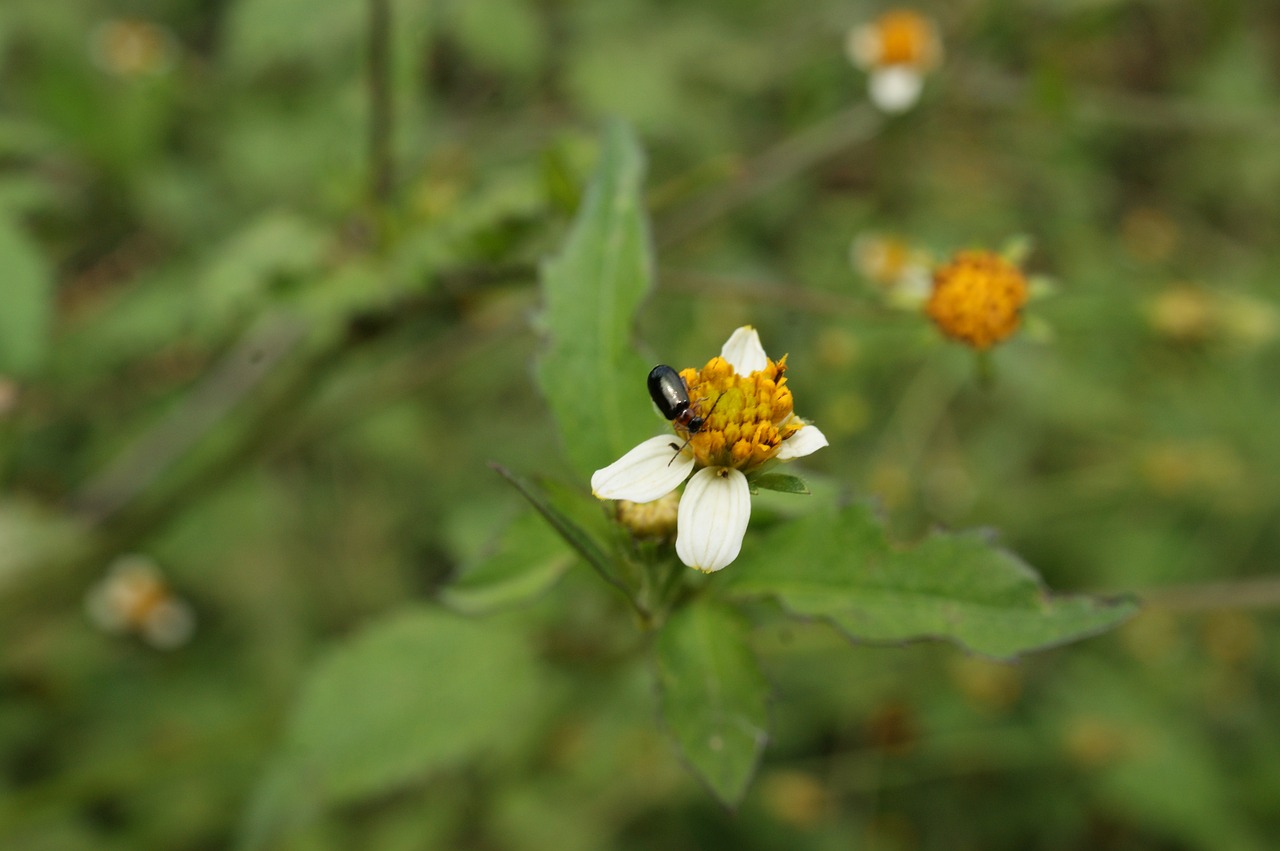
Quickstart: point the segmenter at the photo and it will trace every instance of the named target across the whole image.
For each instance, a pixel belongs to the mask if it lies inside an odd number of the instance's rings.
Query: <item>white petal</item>
[[[881,54],[880,40],[876,26],[866,24],[851,29],[846,36],[845,47],[846,54],[854,65],[864,70],[871,67],[878,61]]]
[[[909,109],[918,101],[923,85],[923,77],[916,69],[903,65],[894,65],[872,71],[869,80],[869,91],[871,99],[882,111],[889,113],[900,113]]]
[[[828,441],[825,436],[816,426],[806,423],[802,428],[784,441],[775,457],[780,460],[789,460],[805,456],[829,445]]]
[[[704,572],[719,571],[737,558],[750,517],[750,491],[745,475],[736,469],[710,466],[699,471],[690,479],[682,497],[678,512],[676,551],[683,563]]]
[[[925,264],[912,264],[904,268],[897,282],[891,291],[889,300],[893,306],[901,309],[914,310],[921,309],[931,294],[933,283],[931,270]]]
[[[593,494],[599,499],[625,499],[639,503],[651,502],[668,494],[680,485],[689,474],[695,463],[692,454],[686,451],[678,454],[672,447],[673,442],[679,445],[678,439],[672,434],[651,438],[642,442],[612,464],[595,472],[591,480]]]
[[[154,647],[165,650],[174,649],[183,645],[191,638],[196,625],[194,612],[184,601],[170,598],[155,605],[147,615],[141,628],[144,638]]]
[[[763,348],[756,330],[750,326],[742,326],[733,332],[722,348],[721,357],[725,359],[738,375],[745,376],[765,368],[768,363],[768,358]]]

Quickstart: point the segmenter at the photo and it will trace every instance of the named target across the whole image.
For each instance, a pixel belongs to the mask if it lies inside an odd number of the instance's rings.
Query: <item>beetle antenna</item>
[[[678,457],[689,444],[694,434],[701,430],[701,426],[699,429],[690,431],[683,444],[676,448],[674,443],[670,445],[677,450],[669,461],[667,466],[674,462],[675,457]],[[722,393],[718,395],[713,403],[712,408],[708,410],[706,416],[702,418],[704,422],[711,414],[724,394]]]

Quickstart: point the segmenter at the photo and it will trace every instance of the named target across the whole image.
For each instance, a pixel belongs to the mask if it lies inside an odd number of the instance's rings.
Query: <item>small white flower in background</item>
[[[850,250],[850,263],[860,275],[876,285],[879,295],[891,307],[916,311],[926,302],[932,290],[932,261],[928,250],[911,245],[906,239],[896,235],[876,232],[863,232],[853,240]]]
[[[846,37],[846,53],[854,64],[868,74],[869,95],[878,108],[887,113],[901,113],[911,108],[918,100],[922,90],[925,75],[941,63],[942,53],[941,41],[932,20],[919,13],[908,10],[891,10],[869,23],[853,28]]]
[[[747,325],[735,330],[721,351],[700,370],[686,369],[680,372],[692,405],[705,422],[695,433],[673,421],[676,436],[688,444],[682,448],[668,434],[648,439],[605,468],[596,471],[590,483],[597,498],[646,503],[666,497],[688,479],[677,512],[676,553],[685,564],[704,572],[719,571],[737,558],[750,518],[750,486],[747,475],[775,462],[806,456],[829,444],[820,429],[794,415],[792,395],[784,377],[786,357],[776,363],[768,358],[754,329]]]
[[[194,612],[188,604],[173,594],[153,560],[143,555],[130,554],[121,556],[110,564],[106,576],[89,590],[85,602],[87,615],[95,625],[109,633],[135,633],[157,649],[174,649],[186,643],[194,632],[195,622]]]

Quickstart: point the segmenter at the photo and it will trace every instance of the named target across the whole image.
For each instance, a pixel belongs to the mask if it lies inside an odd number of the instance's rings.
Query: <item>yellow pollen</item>
[[[680,373],[689,388],[691,403],[706,421],[700,431],[691,437],[689,445],[698,463],[703,466],[733,467],[744,471],[756,468],[774,457],[784,441],[803,427],[803,423],[793,417],[793,397],[785,382],[785,356],[777,362],[769,360],[765,368],[746,376],[735,375],[732,367],[721,357],[712,358],[701,370],[689,368]],[[689,437],[687,430],[677,425],[674,430],[683,438]]]
[[[876,20],[874,26],[879,45],[878,66],[909,65],[921,70],[928,70],[937,63],[940,51],[938,36],[932,23],[927,17],[911,10],[895,10],[884,13]]]
[[[980,350],[985,349],[1011,335],[1020,325],[1021,310],[1028,298],[1028,287],[1025,277],[1015,265],[994,252],[982,250],[968,250],[957,253],[950,262],[937,268],[934,273],[934,289],[924,309],[945,334]]]

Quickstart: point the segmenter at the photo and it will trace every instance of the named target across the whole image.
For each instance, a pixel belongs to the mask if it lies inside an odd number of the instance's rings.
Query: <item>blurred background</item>
[[[772,745],[740,811],[729,815],[684,771],[658,729],[646,671],[619,605],[581,569],[520,613],[548,698],[519,761],[462,765],[381,798],[330,808],[275,848],[1265,849],[1280,830],[1279,416],[1280,7],[1263,0],[976,0],[920,5],[944,47],[913,108],[886,115],[868,100],[867,75],[846,57],[846,34],[888,7],[826,0],[611,0],[6,0],[0,7],[0,847],[20,849],[209,849],[234,847],[306,671],[323,647],[400,605],[431,599],[519,512],[518,499],[485,462],[555,476],[559,440],[532,383],[539,261],[558,249],[594,163],[602,120],[625,117],[647,147],[658,284],[636,331],[657,363],[700,365],[736,325],[755,324],[771,353],[788,352],[797,404],[832,440],[806,467],[881,503],[896,537],[909,543],[933,528],[992,527],[1057,590],[1141,595],[1149,605],[1120,632],[1002,666],[942,646],[852,647],[821,626],[760,629],[767,674],[777,686]],[[1023,333],[994,350],[991,385],[976,381],[972,353],[892,301],[850,245],[888,235],[935,261],[960,248],[1029,239],[1028,272],[1054,280],[1054,294],[1031,305]]]

